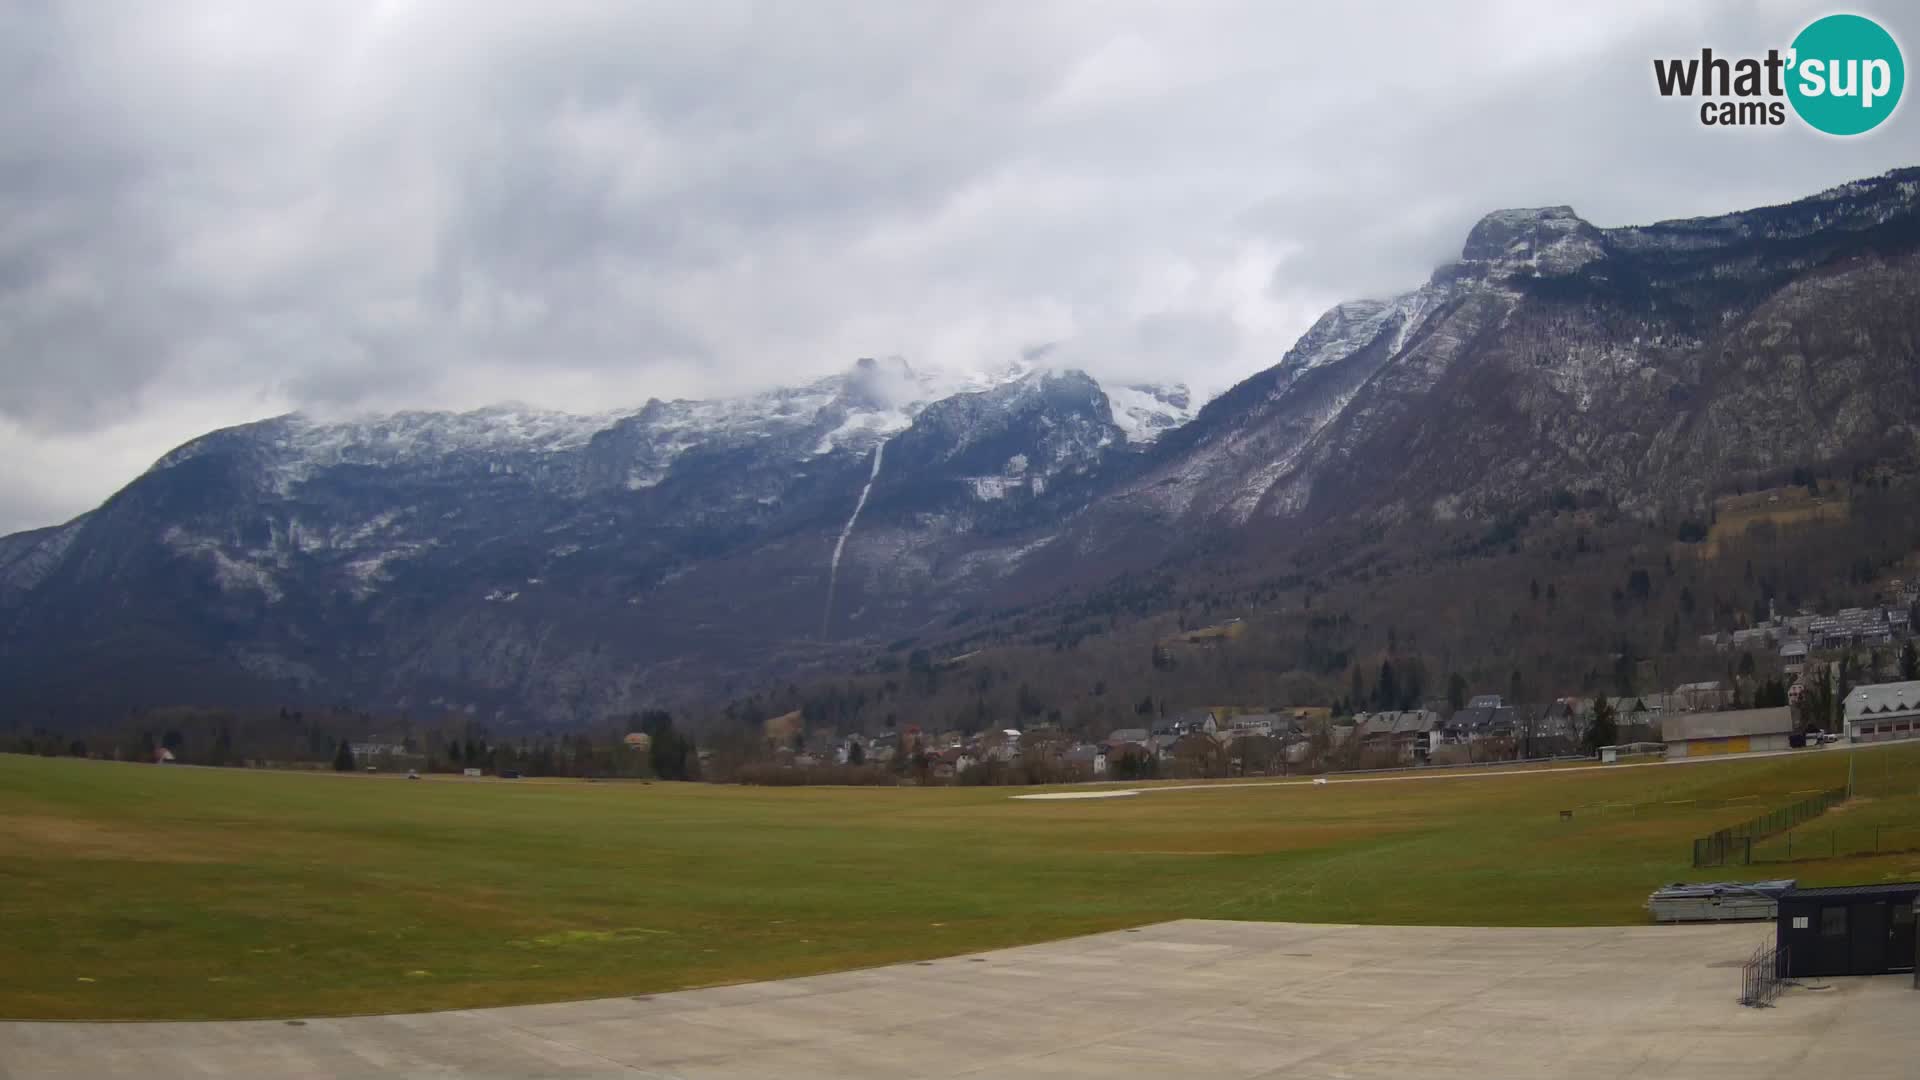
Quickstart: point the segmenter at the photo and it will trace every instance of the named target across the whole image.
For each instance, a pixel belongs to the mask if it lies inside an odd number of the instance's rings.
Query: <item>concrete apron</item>
[[[1623,1078],[1800,1076],[1801,1063],[1817,1062],[1822,1076],[1913,1076],[1920,1000],[1908,976],[1833,981],[1829,990],[1792,989],[1771,1010],[1741,1008],[1739,963],[1772,934],[1771,924],[1544,929],[1380,927],[1186,920],[1149,927],[924,963],[646,997],[365,1018],[189,1023],[0,1023],[0,1077],[289,1077],[344,1076],[611,1077],[1204,1076],[1219,1077]]]

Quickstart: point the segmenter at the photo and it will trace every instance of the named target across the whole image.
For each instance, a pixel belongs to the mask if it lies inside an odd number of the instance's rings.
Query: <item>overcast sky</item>
[[[839,369],[863,354],[981,367],[1052,342],[1055,358],[1106,377],[1181,380],[1212,391],[1277,362],[1294,337],[1332,302],[1415,287],[1492,208],[1567,203],[1603,227],[1784,201],[1920,159],[1920,123],[1910,102],[1876,134],[1843,142],[1790,128],[1718,131],[1652,90],[1651,58],[1783,46],[1824,4],[1407,4],[926,2],[430,2],[0,3],[0,532],[55,523],[95,505],[169,448],[210,429],[295,409],[336,412],[521,402],[580,410],[739,391]],[[1892,32],[1920,40],[1893,5]]]

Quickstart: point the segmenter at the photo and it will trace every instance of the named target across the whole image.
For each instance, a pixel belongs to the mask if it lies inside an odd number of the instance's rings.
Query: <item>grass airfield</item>
[[[1811,884],[1920,877],[1920,853],[1694,872],[1687,864],[1690,838],[1846,781],[1848,753],[1829,750],[1737,761],[1412,781],[1159,790],[1121,799],[1018,801],[1009,788],[777,789],[694,785],[477,780],[176,768],[0,755],[0,1018],[231,1018],[417,1011],[639,994],[925,959],[1183,918],[1443,925],[1601,925],[1643,922],[1645,894],[1660,883],[1713,876],[1795,876]],[[1862,770],[1915,775],[1920,746],[1862,753]]]

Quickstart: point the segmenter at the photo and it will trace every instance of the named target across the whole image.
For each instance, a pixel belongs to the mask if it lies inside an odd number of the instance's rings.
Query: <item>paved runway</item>
[[[948,1077],[1079,1077],[1104,1076],[1523,1078],[1871,1078],[1920,1076],[1920,998],[1907,975],[1835,981],[1828,990],[1791,989],[1772,1010],[1739,1007],[1739,961],[1772,932],[1769,924],[1557,929],[1362,927],[1192,920],[927,963],[653,996],[471,1011],[330,1020],[125,1024],[0,1023],[0,1075],[12,1080],[46,1077]]]

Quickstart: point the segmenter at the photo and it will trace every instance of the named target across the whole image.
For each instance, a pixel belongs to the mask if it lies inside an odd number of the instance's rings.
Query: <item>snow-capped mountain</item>
[[[555,483],[589,487],[609,479],[603,468],[609,446],[632,452],[632,468],[618,481],[633,489],[657,485],[686,452],[723,446],[778,442],[799,458],[870,450],[875,443],[905,430],[928,404],[958,394],[982,391],[1029,376],[1034,369],[1024,363],[986,372],[955,372],[917,368],[898,358],[885,361],[863,359],[846,372],[800,386],[714,400],[651,400],[640,408],[581,415],[505,403],[468,412],[414,411],[322,421],[297,413],[204,436],[168,453],[151,468],[154,473],[243,442],[268,465],[266,479],[283,490],[327,469],[349,466],[420,469],[457,469],[483,463],[492,470],[537,469]]]
[[[543,701],[542,717],[570,716],[641,697],[648,677],[706,649],[752,655],[725,642],[771,640],[808,655],[878,631],[936,581],[993,582],[1005,567],[991,541],[1073,513],[1115,463],[1131,459],[1186,406],[1185,392],[1129,390],[1131,408],[1117,408],[1091,377],[1022,363],[983,373],[938,371],[896,360],[863,360],[838,375],[731,399],[661,401],[586,417],[505,405],[463,413],[413,412],[327,421],[295,414],[215,432],[177,448],[99,509],[64,526],[0,539],[0,611],[13,649],[12,628],[73,624],[120,657],[187,650],[235,673],[232,682],[409,704]],[[106,607],[75,608],[77,596],[110,597]],[[355,659],[377,658],[364,678]]]
[[[1035,596],[1097,586],[1133,571],[1204,574],[1225,542],[1254,562],[1281,536],[1298,545],[1331,518],[1389,527],[1491,519],[1557,491],[1578,492],[1651,518],[1697,516],[1717,484],[1775,469],[1863,461],[1920,463],[1920,170],[1903,170],[1780,206],[1709,218],[1600,230],[1566,207],[1493,212],[1468,233],[1459,258],[1404,295],[1336,305],[1272,366],[1202,406],[1177,385],[1102,386],[1086,375],[1023,363],[985,374],[926,371],[902,361],[868,361],[806,385],[715,401],[660,401],[590,417],[512,407],[328,421],[292,415],[212,433],[175,450],[97,509],[63,526],[0,538],[0,683],[14,704],[46,711],[112,708],[132,702],[349,701],[377,707],[472,710],[496,721],[592,719],[694,691],[724,693],[809,671],[822,672],[985,610],[1021,612]]]

